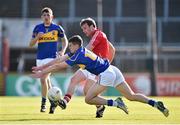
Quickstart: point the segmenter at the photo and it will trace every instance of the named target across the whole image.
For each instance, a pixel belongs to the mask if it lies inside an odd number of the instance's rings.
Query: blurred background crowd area
[[[36,47],[30,49],[28,45],[32,35],[32,31],[35,25],[41,23],[41,9],[45,7],[49,7],[53,10],[55,18],[53,22],[60,24],[64,29],[68,38],[73,35],[78,34],[82,36],[85,42],[85,46],[88,43],[89,39],[85,36],[80,28],[79,23],[82,18],[91,17],[97,22],[99,28],[105,32],[109,40],[116,47],[116,54],[113,63],[115,65],[124,73],[135,73],[136,75],[139,73],[147,73],[152,72],[153,67],[152,42],[153,38],[151,18],[150,17],[151,13],[148,8],[150,0],[0,0],[0,54],[2,55],[0,59],[0,72],[18,73],[16,74],[28,73],[31,71],[31,67],[35,65],[36,53]],[[157,62],[157,72],[161,74],[169,74],[162,80],[167,81],[166,77],[175,76],[173,84],[173,93],[176,91],[177,95],[180,95],[180,79],[175,79],[179,77],[180,69],[180,0],[155,0],[155,8],[156,28]],[[72,69],[68,69],[62,72],[72,73]],[[158,80],[161,80],[161,76],[159,76]],[[172,87],[167,87],[168,91]]]
[[[82,33],[79,24],[80,20],[85,17],[91,17],[95,19],[97,23],[101,25],[102,30],[106,33],[108,38],[116,48],[116,55],[113,64],[119,67],[124,72],[147,72],[152,64],[148,63],[151,56],[151,34],[148,25],[148,21],[147,0],[77,0],[5,0],[1,0],[0,9],[0,18],[1,38],[4,37],[8,38],[10,49],[10,71],[30,71],[31,66],[35,63],[35,57],[36,49],[31,49],[27,47],[31,38],[33,28],[37,24],[41,22],[40,18],[41,14],[40,12],[42,8],[48,6],[54,11],[55,20],[53,21],[63,26],[68,38],[75,34],[80,34],[87,43],[89,39]],[[178,0],[156,0],[157,39],[158,51],[158,71],[163,73],[170,72],[180,72],[180,1]],[[98,22],[98,4],[102,4],[102,23]]]

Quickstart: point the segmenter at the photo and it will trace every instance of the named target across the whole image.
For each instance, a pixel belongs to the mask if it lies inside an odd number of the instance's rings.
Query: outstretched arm
[[[56,58],[48,63],[44,65],[38,67],[36,66],[32,67],[32,72],[33,72],[41,71],[43,69],[53,65],[56,64],[60,63],[67,60],[69,57],[67,54],[62,56],[61,56],[58,58]]]
[[[68,64],[65,62],[69,57],[67,54],[65,55],[55,59],[48,63],[44,65],[37,67],[32,67],[32,72],[35,73],[30,76],[36,78],[40,78],[42,77],[46,74],[51,72],[55,72],[59,70],[60,69],[67,67]]]
[[[49,73],[53,73],[59,70],[68,66],[69,65],[65,62],[61,62],[63,63],[56,63],[50,66],[45,68],[40,71],[34,72],[35,73],[30,75],[30,76],[36,78],[41,78],[45,75]]]
[[[45,74],[49,73],[53,73],[63,68],[68,66],[69,65],[65,62],[61,62],[63,63],[57,63],[42,70],[42,73]]]

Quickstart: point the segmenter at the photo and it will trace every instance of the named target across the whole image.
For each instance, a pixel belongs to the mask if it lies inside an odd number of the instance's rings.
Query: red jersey
[[[93,48],[92,50],[94,53],[102,58],[107,58],[108,60],[109,54],[109,42],[105,34],[106,33],[104,33],[101,31],[97,29],[97,31],[96,29],[90,41],[92,44]]]

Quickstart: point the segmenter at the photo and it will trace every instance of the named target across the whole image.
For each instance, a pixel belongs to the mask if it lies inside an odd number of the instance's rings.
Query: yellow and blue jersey
[[[69,59],[67,60],[66,61],[67,64],[71,66],[76,65],[76,63],[80,67],[84,69],[85,69],[93,74],[98,75],[106,70],[109,66],[110,65],[108,60],[105,60],[99,57],[92,52],[83,47],[80,47],[74,54],[70,53],[68,53]]]
[[[33,38],[35,38],[37,34],[41,32],[42,33],[44,33],[42,37],[40,38],[39,38],[38,42],[37,59],[54,58],[56,57],[56,53],[58,50],[58,44],[59,38],[63,38],[64,36],[64,31],[62,27],[58,25],[52,23],[51,25],[47,27],[42,23],[43,24],[40,24],[36,25],[33,31],[32,39]]]

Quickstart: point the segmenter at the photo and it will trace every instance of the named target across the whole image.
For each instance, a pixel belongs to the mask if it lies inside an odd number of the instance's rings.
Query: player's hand
[[[36,37],[31,39],[30,43],[29,44],[30,47],[33,47],[39,40],[43,35],[44,33],[43,32],[39,32],[39,33],[35,35]]]
[[[58,58],[64,55],[64,52],[62,51],[58,51],[60,52],[56,52],[56,57]]]
[[[32,72],[37,72],[42,70],[43,68],[43,66],[40,66],[36,67],[38,66],[33,66],[32,68]]]
[[[44,77],[44,74],[41,72],[35,72],[37,73],[30,74],[30,77],[36,78],[40,78]]]
[[[36,37],[37,37],[37,39],[41,38],[44,34],[43,32],[39,32]]]

